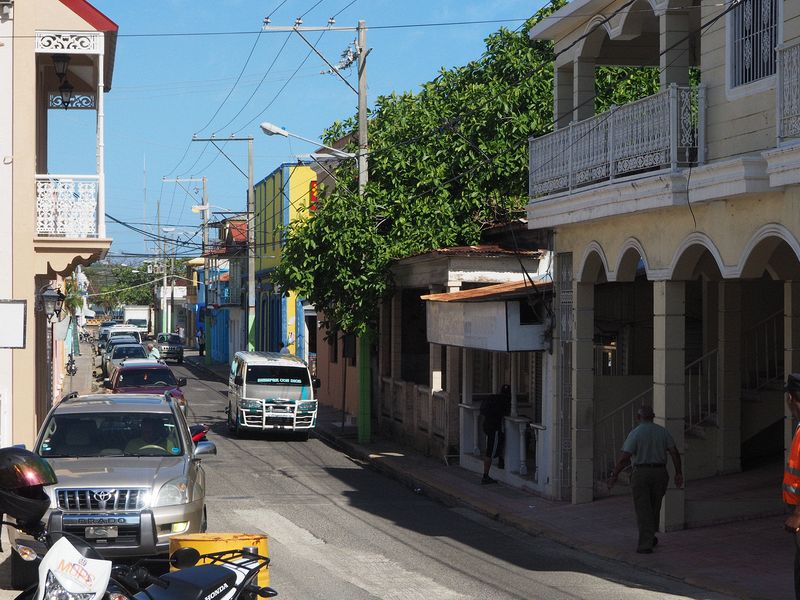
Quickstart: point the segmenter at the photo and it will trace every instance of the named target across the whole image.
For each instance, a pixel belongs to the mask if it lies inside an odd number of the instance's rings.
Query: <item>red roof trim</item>
[[[59,0],[66,6],[76,14],[97,30],[105,32],[110,31],[115,33],[118,32],[118,25],[92,5],[85,0]]]

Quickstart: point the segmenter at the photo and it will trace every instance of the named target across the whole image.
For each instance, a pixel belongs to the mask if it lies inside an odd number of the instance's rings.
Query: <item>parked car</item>
[[[184,346],[183,339],[177,334],[160,333],[157,337],[157,342],[161,360],[176,360],[179,364],[183,362],[184,354]]]
[[[217,452],[212,441],[193,443],[183,412],[168,394],[110,395],[77,396],[71,394],[50,410],[35,441],[34,451],[49,461],[59,482],[44,489],[52,502],[45,519],[49,532],[65,531],[91,542],[100,554],[109,559],[146,557],[167,554],[171,536],[206,531],[205,473],[200,458]],[[11,567],[12,583],[23,586],[25,577],[37,573],[12,550]],[[9,526],[10,544],[21,543],[37,549],[40,545]]]
[[[131,344],[117,344],[112,347],[110,353],[106,354],[106,361],[104,371],[110,378],[122,362],[127,359],[147,359],[147,352],[141,344],[129,343]]]
[[[112,377],[104,380],[103,386],[112,393],[128,394],[155,393],[162,394],[168,392],[186,413],[188,406],[186,396],[182,389],[187,383],[186,378],[176,378],[173,372],[165,363],[152,359],[126,359],[116,370]]]
[[[95,366],[99,368],[102,374],[107,377],[111,374],[106,372],[107,358],[113,350],[114,346],[122,344],[136,344],[137,342],[136,338],[129,336],[118,336],[108,340],[102,354],[96,357],[95,358]]]

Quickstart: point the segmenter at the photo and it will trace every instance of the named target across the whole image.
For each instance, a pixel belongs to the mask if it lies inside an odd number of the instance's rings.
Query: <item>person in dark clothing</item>
[[[203,329],[198,329],[196,335],[199,356],[204,356],[205,346],[205,340],[204,333]]]
[[[500,394],[488,396],[481,402],[480,413],[483,417],[483,429],[486,436],[486,447],[484,459],[484,471],[481,483],[486,484],[496,483],[495,479],[491,478],[489,474],[493,459],[498,457],[498,468],[504,469],[504,445],[503,418],[510,414],[511,399],[510,394],[510,386],[503,384]]]

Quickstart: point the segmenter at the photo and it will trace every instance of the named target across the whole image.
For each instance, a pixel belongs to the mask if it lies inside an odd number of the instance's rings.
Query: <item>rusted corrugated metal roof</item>
[[[491,285],[454,292],[422,295],[420,299],[429,301],[446,302],[488,301],[514,297],[521,297],[532,291],[532,284],[528,279]],[[553,287],[550,281],[535,280],[533,284],[536,288],[537,293],[547,291]]]
[[[459,256],[477,255],[492,256],[499,256],[503,255],[510,256],[518,255],[527,258],[541,258],[544,250],[511,249],[495,244],[482,244],[481,245],[450,247],[438,249],[410,256],[405,258],[419,257],[428,255]]]

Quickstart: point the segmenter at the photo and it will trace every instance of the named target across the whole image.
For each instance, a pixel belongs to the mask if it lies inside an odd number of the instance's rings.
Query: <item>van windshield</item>
[[[301,386],[309,386],[309,381],[308,370],[304,367],[299,367],[268,365],[253,365],[247,367],[246,383],[260,385]]]

